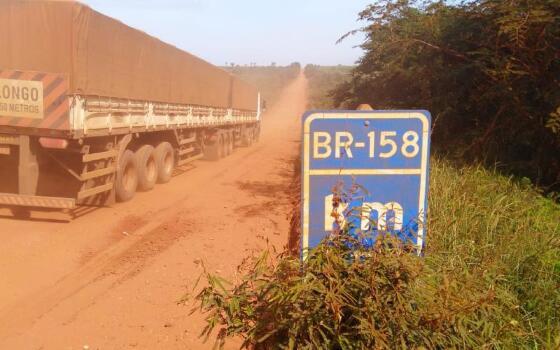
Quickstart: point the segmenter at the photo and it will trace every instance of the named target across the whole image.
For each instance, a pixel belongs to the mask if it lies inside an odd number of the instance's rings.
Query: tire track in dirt
[[[140,218],[131,226],[129,222],[135,217],[126,217],[116,228],[117,232],[124,228],[126,233],[133,238],[126,241],[120,240],[119,245],[111,247],[88,259],[83,265],[60,280],[51,288],[43,289],[39,292],[26,298],[27,302],[18,304],[10,308],[0,311],[0,324],[10,324],[7,330],[11,331],[24,325],[32,323],[57,306],[62,301],[77,295],[92,284],[101,282],[106,288],[93,288],[90,293],[86,293],[88,298],[100,298],[106,290],[124,282],[141,271],[149,259],[163,252],[177,240],[184,236],[189,232],[184,228],[189,227],[189,220],[179,215],[168,219],[162,223],[158,224],[159,220],[148,222]],[[0,334],[0,339],[8,335],[4,328]]]

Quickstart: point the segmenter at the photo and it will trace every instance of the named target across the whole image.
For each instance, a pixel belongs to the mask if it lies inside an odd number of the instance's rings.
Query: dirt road
[[[59,221],[62,215],[34,213],[31,221],[16,221],[0,210],[0,349],[209,349],[213,342],[203,344],[198,336],[203,326],[203,317],[199,312],[189,316],[190,308],[176,303],[190,289],[201,271],[200,262],[204,262],[208,269],[234,278],[235,268],[248,251],[263,246],[263,236],[279,247],[287,242],[290,206],[289,190],[299,149],[300,119],[306,104],[306,81],[302,74],[283,93],[276,104],[264,115],[261,141],[252,147],[238,149],[229,157],[218,162],[200,161],[165,185],[158,186],[150,192],[139,193],[133,201],[91,211],[70,222]]]

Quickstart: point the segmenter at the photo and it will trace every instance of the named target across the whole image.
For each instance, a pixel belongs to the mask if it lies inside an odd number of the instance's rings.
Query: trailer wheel
[[[227,157],[229,154],[229,138],[227,134],[225,133],[223,133],[221,138],[222,142],[222,157]]]
[[[241,142],[242,146],[247,147],[251,146],[252,142],[251,129],[244,129],[242,132],[242,140]]]
[[[118,201],[123,202],[130,200],[134,197],[138,184],[137,161],[133,152],[129,150],[125,150],[121,156],[119,162],[119,166],[117,172],[115,187],[115,193]]]
[[[140,190],[147,191],[153,189],[157,180],[158,176],[158,170],[157,163],[154,152],[154,147],[150,145],[143,145],[136,151],[135,155],[137,159],[137,163],[138,167],[137,171],[138,175],[138,186]]]
[[[21,207],[13,207],[11,208],[10,208],[12,215],[17,219],[29,219],[31,216],[31,212],[29,208]]]
[[[171,144],[167,142],[162,142],[155,148],[154,153],[156,161],[158,171],[157,178],[157,183],[166,183],[170,181],[175,165],[175,153],[173,148]]]
[[[250,128],[248,134],[249,141],[249,145],[252,145],[255,141],[255,130],[254,128]]]
[[[255,127],[253,130],[253,142],[256,143],[259,141],[260,133],[260,127]]]
[[[230,154],[230,145],[229,147],[230,142],[230,138],[229,133],[225,132],[223,135],[224,141],[224,145],[223,143],[224,149],[224,156],[229,156]]]
[[[206,159],[214,161],[219,160],[222,156],[222,149],[223,149],[221,136],[217,136],[215,141],[211,144],[205,146],[204,151]]]
[[[234,149],[233,142],[234,144],[233,134],[232,132],[228,132],[227,135],[227,154],[230,155],[233,153],[233,147]]]

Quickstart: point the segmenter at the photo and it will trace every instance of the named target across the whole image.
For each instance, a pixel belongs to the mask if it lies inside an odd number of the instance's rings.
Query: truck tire
[[[254,128],[250,128],[248,131],[249,144],[252,145],[255,141],[255,130]]]
[[[119,160],[119,165],[116,178],[115,189],[116,199],[120,202],[128,201],[134,197],[138,184],[137,161],[134,153],[129,150],[125,150]]]
[[[31,217],[31,213],[30,209],[23,207],[14,207],[10,208],[12,214],[16,219],[25,220],[29,219]]]
[[[247,128],[242,130],[242,138],[241,143],[243,147],[247,147],[251,146],[252,142],[251,132],[250,134],[251,129]]]
[[[220,159],[222,156],[222,152],[223,148],[221,139],[222,140],[221,136],[217,136],[215,141],[211,144],[207,145],[204,149],[205,158],[212,161],[216,161]]]
[[[221,137],[222,153],[221,151],[222,157],[225,157],[229,155],[229,139],[227,133],[223,133]]]
[[[228,140],[227,145],[228,147],[227,146],[228,155],[231,155],[233,152],[234,147],[233,134],[232,132],[228,132],[227,135],[227,140]]]
[[[154,153],[156,161],[158,171],[157,178],[157,182],[162,184],[170,181],[175,165],[175,154],[174,150],[172,146],[169,142],[162,142],[155,148]]]
[[[154,188],[156,182],[158,177],[158,170],[157,163],[154,152],[154,147],[150,145],[143,145],[137,150],[135,154],[137,161],[138,185],[139,189],[143,191],[148,191]]]
[[[230,155],[230,151],[229,142],[230,142],[229,133],[225,132],[223,135],[224,145],[224,151],[223,151],[225,156],[229,156]]]

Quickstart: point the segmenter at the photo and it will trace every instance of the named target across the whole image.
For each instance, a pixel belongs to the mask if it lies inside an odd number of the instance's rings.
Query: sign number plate
[[[349,203],[342,203],[339,209],[348,212],[350,206],[354,212],[359,207],[360,214],[357,221],[349,217],[343,218],[347,223],[353,220],[352,226],[371,233],[382,231],[392,232],[417,247],[418,254],[422,250],[426,233],[425,223],[427,202],[431,116],[427,111],[321,111],[306,113],[303,118],[302,209],[302,252],[305,259],[307,250],[315,246],[334,230],[335,221],[332,215],[333,189],[339,187],[350,188],[355,184],[364,190]]]

